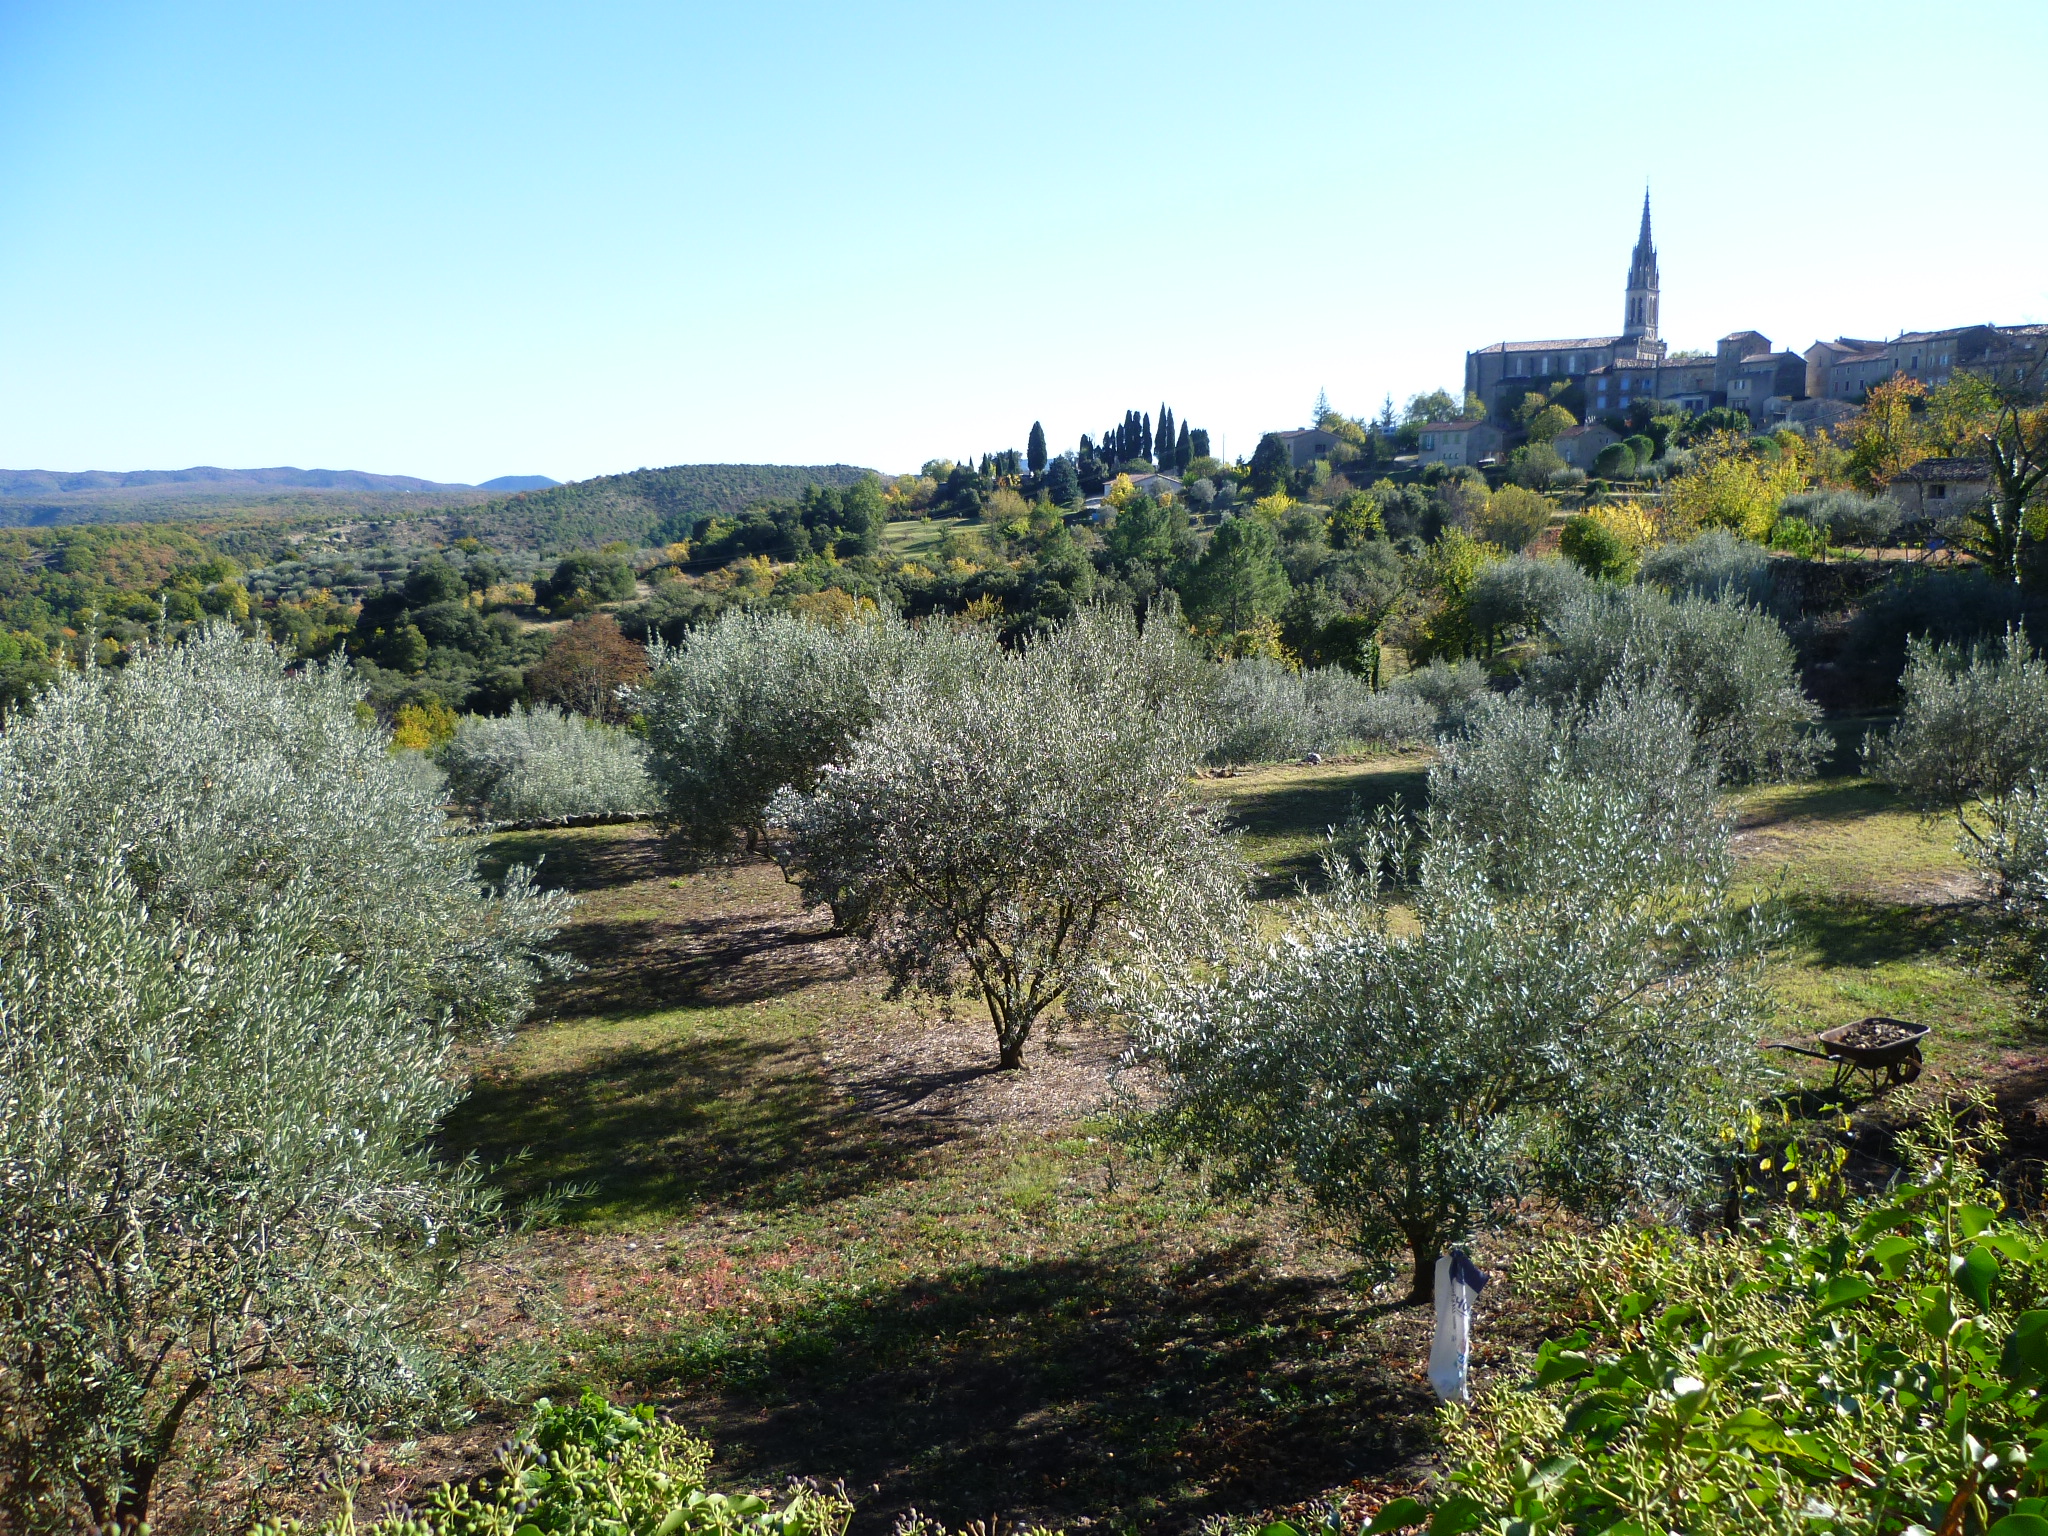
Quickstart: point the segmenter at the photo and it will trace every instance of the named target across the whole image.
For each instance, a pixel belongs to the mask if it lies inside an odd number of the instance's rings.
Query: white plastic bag
[[[1472,1303],[1488,1281],[1463,1249],[1455,1248],[1440,1256],[1435,1267],[1435,1330],[1428,1363],[1428,1374],[1432,1387],[1442,1400],[1462,1402],[1466,1400]]]

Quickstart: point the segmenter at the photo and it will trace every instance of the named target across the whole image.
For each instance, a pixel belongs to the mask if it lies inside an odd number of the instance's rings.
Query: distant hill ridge
[[[304,470],[293,467],[240,469],[199,466],[181,470],[114,472],[92,471],[0,470],[0,496],[40,496],[113,491],[148,491],[162,486],[186,493],[200,488],[226,493],[248,490],[305,489],[402,492],[468,490],[476,487],[431,481],[407,476],[380,475],[350,470]]]
[[[451,530],[490,542],[509,540],[542,548],[575,548],[622,540],[634,543],[657,543],[687,537],[711,517],[733,514],[762,499],[794,497],[813,484],[841,489],[876,471],[843,464],[802,466],[750,464],[701,464],[637,470],[514,495],[452,512],[448,519]]]
[[[710,517],[735,514],[758,500],[796,496],[812,484],[843,488],[871,471],[846,465],[705,464],[640,470],[563,484],[544,476],[506,476],[477,487],[355,471],[305,470],[289,467],[241,470],[202,466],[173,471],[88,471],[0,470],[0,528],[249,518],[269,521],[333,516],[410,523],[429,518],[450,537],[469,535],[494,543],[564,550],[619,540],[659,543],[687,536]]]

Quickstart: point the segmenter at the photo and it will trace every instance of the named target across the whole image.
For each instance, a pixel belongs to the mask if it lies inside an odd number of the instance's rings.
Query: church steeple
[[[1627,289],[1624,340],[1655,342],[1658,338],[1658,294],[1659,280],[1656,253],[1652,240],[1649,191],[1646,187],[1639,238],[1632,256]]]

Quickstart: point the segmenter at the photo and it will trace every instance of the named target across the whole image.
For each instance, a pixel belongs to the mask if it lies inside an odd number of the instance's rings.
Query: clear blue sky
[[[1615,331],[1644,179],[1654,186],[1665,336],[1680,347],[1753,326],[1781,344],[1984,320],[2048,319],[2048,216],[2040,114],[2048,9],[2037,1],[1687,5],[1017,4],[232,3],[0,0],[0,466],[66,469],[298,464],[471,481],[511,472],[573,477],[685,461],[859,462],[886,470],[1021,443],[1037,417],[1057,448],[1160,399],[1247,453],[1259,431],[1301,424],[1319,387],[1350,413],[1457,379],[1469,345]]]

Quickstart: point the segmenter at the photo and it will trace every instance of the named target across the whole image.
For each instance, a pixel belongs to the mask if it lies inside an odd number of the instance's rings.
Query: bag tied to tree
[[[1464,1249],[1454,1248],[1437,1259],[1435,1270],[1435,1330],[1428,1363],[1428,1376],[1437,1396],[1446,1401],[1465,1401],[1467,1394],[1470,1328],[1474,1300],[1489,1278],[1477,1269]]]

